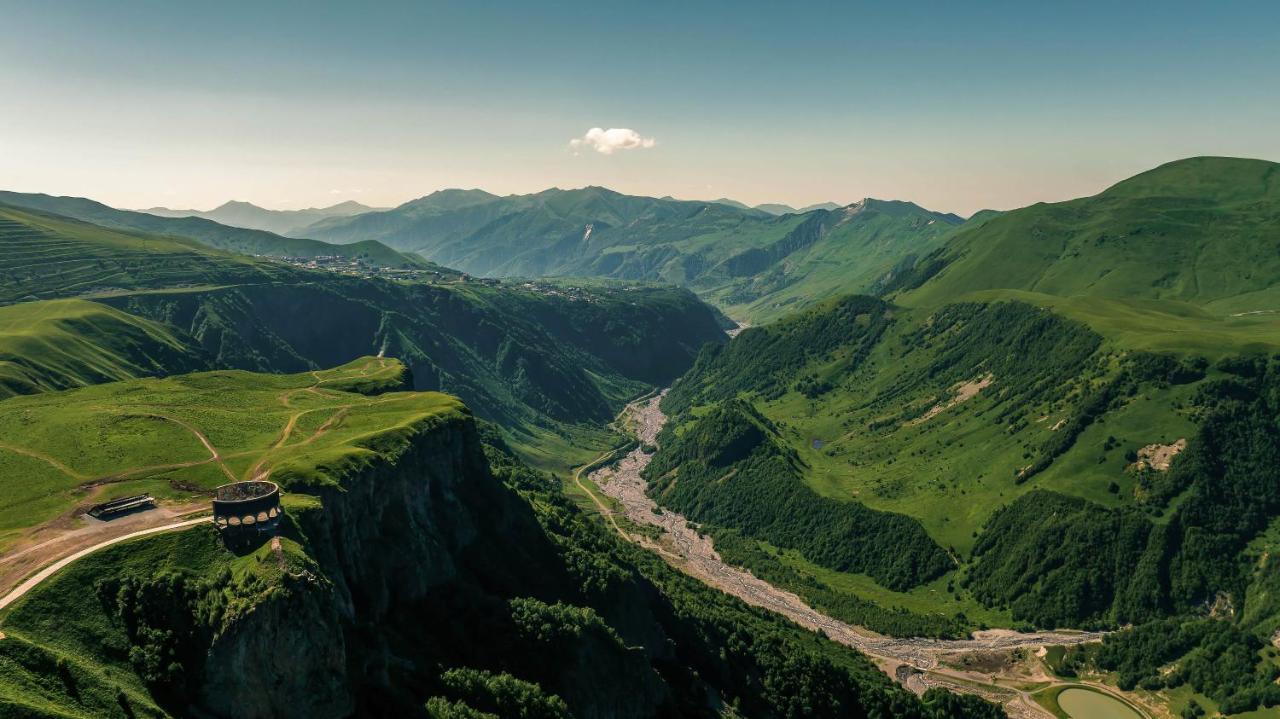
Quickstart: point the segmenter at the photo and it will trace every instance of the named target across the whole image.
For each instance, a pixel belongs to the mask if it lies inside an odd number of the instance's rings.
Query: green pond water
[[[1125,704],[1109,696],[1090,690],[1069,687],[1058,695],[1058,705],[1073,719],[1141,719],[1141,716]]]

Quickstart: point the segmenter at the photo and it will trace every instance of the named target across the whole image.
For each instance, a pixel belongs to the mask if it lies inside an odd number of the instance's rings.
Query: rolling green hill
[[[1186,686],[1205,700],[1244,710],[1272,700],[1273,654],[1260,650],[1280,622],[1268,560],[1280,521],[1280,473],[1275,469],[1274,364],[1280,333],[1268,303],[1280,282],[1280,208],[1274,163],[1198,157],[1157,168],[1089,198],[976,217],[883,289],[888,301],[851,296],[740,334],[726,346],[707,349],[664,401],[673,433],[651,464],[676,480],[651,477],[656,501],[707,520],[723,555],[837,613],[891,631],[948,633],[985,624],[1091,627],[1137,624],[1102,651],[1079,653],[1081,668],[1125,671],[1153,688]],[[851,569],[809,539],[829,532],[854,537],[833,515],[821,521],[747,484],[762,462],[752,453],[721,463],[689,461],[691,443],[715,449],[698,427],[740,402],[770,427],[790,470],[764,473],[826,499],[912,519],[960,564],[937,580],[890,581],[882,564]],[[1173,621],[1178,645],[1155,654],[1145,624]],[[1233,666],[1229,682],[1196,669],[1164,676],[1157,668],[1180,662]],[[806,542],[773,530],[785,515],[806,517]],[[679,483],[686,472],[695,479],[696,503],[684,501]],[[899,612],[885,616],[866,610],[865,601]],[[1208,613],[1231,621],[1202,623]]]
[[[164,375],[206,368],[209,360],[174,328],[127,314],[98,303],[79,300],[57,300],[0,307],[0,397],[55,390],[151,375]]]
[[[1093,197],[1019,209],[961,229],[937,258],[944,267],[922,287],[898,298],[903,304],[935,306],[981,290],[1013,290],[1062,297],[1165,301],[1189,304],[1221,316],[1238,313],[1267,312],[1280,308],[1275,292],[1280,280],[1280,164],[1256,160],[1204,157],[1170,163],[1122,182]]]
[[[415,255],[398,252],[378,242],[364,240],[344,245],[334,245],[314,240],[284,237],[264,231],[232,227],[198,217],[162,217],[146,213],[115,209],[88,199],[0,191],[0,203],[17,207],[65,216],[107,228],[128,232],[134,231],[195,241],[206,246],[242,254],[276,257],[309,258],[324,256],[337,256],[362,260],[373,265],[398,268],[418,267],[431,268]]]
[[[591,187],[579,190],[550,190],[533,195],[498,197],[479,191],[442,191],[389,211],[323,221],[307,230],[317,237],[337,243],[370,237],[480,276],[584,276],[665,281],[689,287],[739,318],[760,322],[845,291],[873,291],[897,274],[913,268],[916,259],[935,249],[961,218],[931,212],[910,203],[868,200],[843,208],[816,208],[804,214],[773,215],[717,202],[693,202],[622,195],[603,188]]]
[[[284,268],[213,250],[192,241],[137,232],[113,230],[53,214],[0,205],[0,305],[27,300],[109,293],[121,290],[265,282],[282,276]]]

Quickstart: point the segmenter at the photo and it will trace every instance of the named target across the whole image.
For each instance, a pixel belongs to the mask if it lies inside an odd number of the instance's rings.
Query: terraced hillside
[[[337,256],[361,260],[372,265],[394,268],[416,268],[431,269],[432,265],[415,255],[398,252],[378,242],[362,240],[339,246],[310,239],[286,237],[268,232],[224,225],[199,217],[163,217],[147,213],[116,209],[89,199],[0,191],[0,204],[68,217],[123,232],[139,232],[194,241],[204,246],[247,255],[299,258],[313,258],[323,256]]]
[[[279,269],[245,258],[210,250],[194,242],[139,233],[112,230],[65,217],[0,205],[0,305],[26,300],[108,293],[124,289],[159,288],[269,281],[279,276]]]
[[[1106,650],[1073,652],[1078,671],[1108,671],[1132,661],[1123,688],[1180,689],[1158,700],[1245,709],[1272,701],[1277,658],[1263,646],[1279,624],[1269,560],[1280,515],[1272,402],[1279,328],[1267,302],[1280,280],[1271,269],[1279,243],[1273,163],[1205,158],[1158,168],[1092,198],[1017,210],[963,229],[922,264],[930,270],[888,291],[888,300],[852,296],[741,334],[725,347],[708,348],[663,402],[672,422],[651,466],[654,499],[706,523],[723,555],[838,617],[897,633],[954,633],[985,624],[1094,627],[1139,626],[1108,641]],[[849,525],[818,498],[909,518],[929,537],[911,542],[912,552],[935,543],[958,561],[938,579],[925,572],[904,583],[892,567],[906,555],[897,543],[858,551],[878,560],[852,565],[817,537],[863,538],[871,522]],[[1180,643],[1155,657],[1148,652],[1151,632],[1180,632]],[[805,497],[804,536],[777,531],[798,510],[794,497]],[[1215,679],[1201,662],[1233,667],[1230,681]],[[709,421],[743,430],[708,435]],[[757,421],[726,423],[724,417],[755,414]],[[1187,666],[1184,673],[1162,674],[1155,666]],[[767,433],[745,431],[751,424],[773,428]],[[1205,623],[1207,614],[1232,621]]]
[[[563,499],[553,481],[523,466],[451,396],[393,391],[407,378],[403,364],[367,357],[345,367],[290,376],[219,372],[120,383],[0,401],[0,437],[27,418],[21,448],[0,448],[3,477],[27,476],[0,492],[7,541],[91,498],[148,490],[165,504],[205,497],[208,488],[233,478],[268,477],[285,488],[280,534],[232,550],[205,521],[102,548],[54,574],[0,611],[0,713],[36,717],[237,715],[295,717],[396,716],[713,716],[728,703],[755,717],[785,717],[802,705],[807,716],[891,716],[912,719],[1001,716],[995,706],[935,690],[921,699],[894,684],[865,658],[703,586],[642,551],[622,544]]]

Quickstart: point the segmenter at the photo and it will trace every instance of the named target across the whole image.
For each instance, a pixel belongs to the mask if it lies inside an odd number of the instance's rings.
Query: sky
[[[208,209],[232,198],[282,210],[351,201],[389,207],[445,187],[482,188],[502,195],[599,184],[629,194],[803,204],[869,197],[911,200],[931,209],[967,214],[1093,194],[1119,180],[1173,159],[1204,154],[1280,159],[1280,3],[1273,0],[1200,2],[752,2],[400,2],[340,3],[0,0],[0,189],[91,197],[115,206]]]

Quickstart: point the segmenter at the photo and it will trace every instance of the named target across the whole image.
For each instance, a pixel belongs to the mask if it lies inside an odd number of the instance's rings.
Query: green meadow
[[[11,541],[27,529],[92,503],[145,491],[176,501],[200,499],[218,484],[264,476],[287,487],[293,482],[324,483],[348,464],[368,459],[427,419],[465,411],[456,399],[438,393],[380,392],[399,387],[405,368],[395,359],[363,358],[336,369],[291,375],[266,375],[235,371],[208,372],[161,379],[132,380],[55,393],[16,397],[0,404],[0,497],[0,543]]]
[[[102,304],[81,300],[52,300],[0,306],[0,397],[71,388],[171,371],[204,369],[203,359],[180,339],[173,328],[119,311]]]

